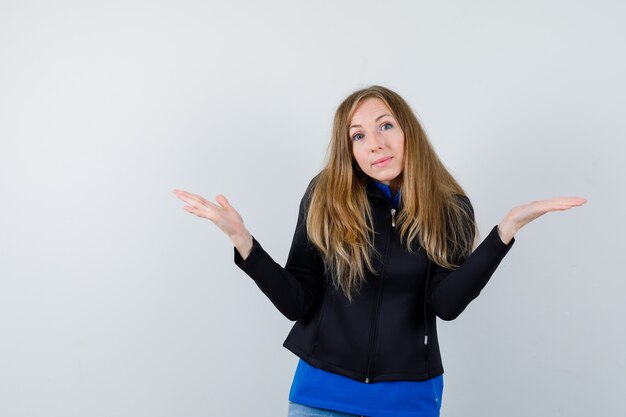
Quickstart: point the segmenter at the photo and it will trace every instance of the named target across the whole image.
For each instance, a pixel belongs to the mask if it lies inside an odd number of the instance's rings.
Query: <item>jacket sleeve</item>
[[[486,237],[469,256],[461,262],[459,267],[453,270],[442,267],[433,262],[430,268],[433,268],[427,292],[427,301],[430,308],[437,316],[444,320],[453,320],[461,314],[473,299],[478,296],[489,280],[504,257],[515,243],[515,237],[506,245],[501,239],[496,225]],[[473,214],[471,204],[466,200]]]
[[[248,257],[244,260],[236,248],[234,248],[234,263],[251,278],[282,314],[290,320],[295,321],[309,313],[321,298],[323,288],[324,270],[323,261],[319,252],[307,238],[306,223],[306,214],[311,190],[314,178],[309,185],[300,203],[297,222],[287,261],[284,268],[275,262],[254,237],[252,249]]]

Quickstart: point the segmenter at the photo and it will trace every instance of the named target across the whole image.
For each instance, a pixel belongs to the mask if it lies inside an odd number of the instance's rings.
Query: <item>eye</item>
[[[384,130],[389,130],[384,128],[387,126],[389,126],[389,128],[392,128],[393,126],[391,123],[387,122],[382,125],[383,129]]]
[[[362,134],[358,133],[352,136],[353,140],[355,140],[355,141],[360,139],[362,138]]]

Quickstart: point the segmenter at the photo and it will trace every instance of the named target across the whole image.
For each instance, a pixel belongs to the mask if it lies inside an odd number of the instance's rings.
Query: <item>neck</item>
[[[390,181],[388,185],[383,182],[376,180],[374,180],[378,182],[381,184],[387,185],[390,189],[393,195],[396,195],[398,191],[400,188],[400,183],[394,179],[395,180]]]
[[[390,181],[389,187],[394,195],[397,193],[400,188],[401,183],[401,179],[400,176],[399,176]]]

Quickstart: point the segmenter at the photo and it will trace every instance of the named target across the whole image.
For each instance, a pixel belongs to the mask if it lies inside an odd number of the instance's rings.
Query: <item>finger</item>
[[[185,203],[195,207],[198,207],[202,205],[200,201],[199,201],[195,198],[187,194],[183,193],[180,193],[176,195],[176,196]]]
[[[578,206],[581,206],[587,202],[587,200],[586,199],[578,198],[564,198],[566,199],[562,199],[559,201],[555,202],[556,205],[563,206],[570,208]]]
[[[189,193],[185,191],[180,189],[173,189],[172,191],[175,195],[179,196],[177,195],[184,195]]]
[[[221,194],[216,196],[216,200],[224,209],[228,209],[232,208],[232,207],[225,196]]]
[[[190,197],[196,200],[202,204],[205,204],[209,201],[207,200],[201,196],[196,194],[190,193],[188,193]]]
[[[214,222],[215,222],[217,218],[214,212],[205,210],[205,209],[193,207],[194,206],[184,206],[183,209],[184,209],[188,212],[194,214],[199,217],[208,219]]]
[[[569,203],[573,205],[579,206],[584,204],[587,203],[587,199],[580,197],[567,197],[568,204]]]
[[[218,208],[217,206],[192,193],[189,193],[181,190],[175,189],[173,191],[177,198],[178,198],[193,208],[202,210],[208,208],[209,210],[213,209],[214,210]]]
[[[568,207],[568,208],[585,204],[587,201],[586,199],[578,197],[557,197],[557,198],[535,201],[531,203],[537,206],[543,208],[551,209],[557,207]]]
[[[181,199],[187,202],[185,199],[198,201],[199,203],[204,204],[208,201],[201,196],[193,193],[192,193],[180,190],[176,190],[178,191],[174,194]]]
[[[199,215],[199,210],[191,206],[184,206],[183,209],[188,212],[194,214]]]
[[[586,202],[576,199],[573,200],[568,198],[555,198],[557,199],[546,200],[540,201],[535,204],[539,207],[541,211],[548,212],[550,211],[567,210],[577,206],[580,206]]]
[[[564,203],[584,203],[588,201],[585,198],[581,197],[572,197],[563,196],[555,198],[546,200],[547,201],[556,201]]]
[[[184,193],[184,191],[178,189],[174,189],[173,191],[172,189],[173,194],[178,198],[180,198]]]

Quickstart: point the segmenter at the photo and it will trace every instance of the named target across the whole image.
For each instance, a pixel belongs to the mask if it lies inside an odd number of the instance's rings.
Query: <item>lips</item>
[[[378,164],[392,158],[393,157],[386,156],[388,157],[383,157],[376,160],[371,164],[375,165]]]

